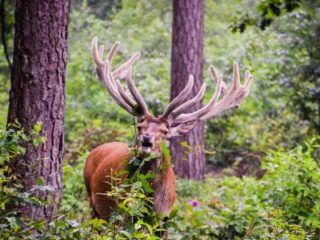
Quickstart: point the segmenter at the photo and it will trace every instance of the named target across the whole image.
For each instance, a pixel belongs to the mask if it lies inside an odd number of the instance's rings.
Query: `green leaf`
[[[40,177],[38,177],[36,181],[38,186],[44,186],[44,180]]]
[[[161,142],[160,145],[161,150],[163,153],[166,159],[171,160],[171,156],[169,148],[168,148],[164,142]]]
[[[41,130],[42,126],[42,122],[38,121],[34,126],[34,128],[33,128],[35,132],[35,133],[39,134]]]
[[[99,227],[100,229],[102,225],[107,223],[105,220],[101,219],[94,218],[96,219],[92,219],[91,222],[93,226],[94,227],[99,229]]]
[[[148,236],[144,233],[137,233],[133,236],[138,239],[146,238]]]
[[[124,230],[123,230],[119,232],[121,233],[120,234],[124,235],[124,236],[128,238],[126,239],[132,239],[132,235],[128,232]]]
[[[188,142],[184,141],[180,143],[180,144],[189,150],[190,150],[190,146],[189,146]]]

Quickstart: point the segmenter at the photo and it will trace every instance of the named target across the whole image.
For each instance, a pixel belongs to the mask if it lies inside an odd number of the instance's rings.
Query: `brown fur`
[[[116,142],[104,144],[92,150],[86,162],[84,170],[84,178],[86,187],[89,195],[90,205],[93,209],[95,217],[107,219],[116,206],[114,199],[106,197],[105,193],[111,190],[111,184],[112,180],[111,176],[115,176],[117,172],[125,168],[125,160],[130,159],[130,149],[127,144]],[[170,213],[171,208],[175,201],[176,196],[175,189],[175,183],[173,170],[168,160],[163,158],[155,160],[151,167],[156,174],[156,177],[153,182],[155,210],[157,212],[161,212],[167,215]],[[163,163],[165,163],[165,168],[160,170],[158,166]]]

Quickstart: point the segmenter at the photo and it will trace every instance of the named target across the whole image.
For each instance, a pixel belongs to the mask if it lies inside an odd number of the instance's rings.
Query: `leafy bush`
[[[30,223],[29,220],[19,217],[19,210],[16,206],[22,206],[26,203],[33,204],[45,204],[45,202],[35,197],[29,191],[23,191],[23,187],[14,173],[10,170],[10,161],[15,157],[25,154],[25,149],[22,147],[24,143],[31,141],[35,146],[46,140],[44,138],[39,136],[41,128],[41,123],[36,123],[33,130],[28,137],[17,121],[8,126],[8,130],[0,130],[0,204],[0,239],[17,239],[21,238],[28,232],[30,228],[32,229],[36,226],[39,228],[43,228],[43,223],[38,222]],[[45,188],[39,181],[39,186],[34,187]]]
[[[87,207],[87,201],[82,177],[83,167],[87,154],[84,152],[79,154],[78,160],[74,166],[68,165],[64,165],[63,169],[64,177],[64,193],[60,209],[49,223],[44,220],[35,221],[24,218],[17,212],[15,206],[20,205],[26,202],[34,204],[46,204],[33,196],[28,192],[23,191],[22,185],[18,182],[16,177],[11,172],[8,164],[12,158],[24,153],[23,143],[32,140],[35,145],[43,139],[37,137],[36,133],[41,129],[41,124],[35,125],[35,132],[32,137],[28,136],[21,130],[0,131],[0,163],[2,167],[0,169],[0,239],[147,239],[160,239],[161,235],[164,231],[162,219],[163,217],[156,214],[153,210],[153,201],[149,194],[153,191],[149,183],[155,175],[151,173],[142,174],[140,171],[145,162],[152,161],[153,157],[145,158],[141,161],[137,161],[141,158],[135,157],[128,164],[134,168],[128,168],[128,174],[133,175],[121,184],[115,184],[110,192],[106,193],[109,197],[113,197],[119,202],[118,207],[111,217],[109,221],[95,218],[91,219],[90,214],[91,210]],[[16,125],[17,130],[20,125]]]
[[[320,235],[320,197],[319,193],[320,183],[320,166],[314,154],[320,146],[318,138],[313,138],[303,146],[298,146],[292,150],[288,151],[281,149],[271,152],[264,162],[266,173],[260,180],[250,177],[241,179],[234,177],[213,178],[209,177],[202,183],[179,179],[177,189],[180,198],[176,207],[174,220],[177,224],[171,228],[173,238],[179,239],[279,239],[318,239]]]
[[[134,168],[131,180],[114,186],[112,191],[106,194],[119,200],[119,207],[108,221],[97,219],[91,219],[84,188],[82,181],[82,171],[87,152],[80,153],[75,165],[64,165],[64,194],[59,212],[48,225],[43,221],[32,221],[19,217],[16,211],[8,211],[10,205],[23,201],[30,201],[35,204],[45,204],[25,192],[21,191],[21,185],[14,180],[14,175],[8,175],[10,170],[6,165],[2,166],[0,173],[0,239],[159,239],[160,234],[165,228],[169,228],[169,239],[300,239],[308,239],[312,240],[320,238],[320,198],[319,194],[320,178],[320,165],[318,160],[319,148],[319,138],[314,138],[302,145],[288,151],[280,149],[271,152],[264,162],[266,173],[260,180],[250,177],[246,177],[242,179],[231,176],[223,176],[219,178],[213,178],[208,176],[204,182],[199,182],[177,179],[177,191],[179,198],[169,218],[165,221],[152,210],[152,200],[149,196],[151,189],[149,184],[152,174],[138,174],[140,168]],[[1,165],[13,157],[24,152],[21,143],[30,139],[20,130],[0,131]],[[131,164],[136,165],[137,158],[132,158]],[[151,158],[143,161],[151,161]]]
[[[265,166],[268,172],[261,182],[262,189],[260,198],[266,206],[272,206],[276,209],[281,209],[283,212],[283,216],[288,222],[301,225],[304,229],[309,230],[313,229],[320,235],[320,199],[319,195],[320,189],[320,166],[318,161],[313,155],[316,149],[320,147],[319,143],[319,139],[314,138],[307,142],[305,146],[298,146],[294,149],[290,151],[285,151],[281,149],[272,152],[271,154],[266,160]]]

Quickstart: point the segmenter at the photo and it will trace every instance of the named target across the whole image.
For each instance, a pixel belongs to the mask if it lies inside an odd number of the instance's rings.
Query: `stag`
[[[92,42],[92,54],[95,64],[97,76],[114,100],[118,104],[129,113],[137,117],[138,121],[137,125],[139,142],[138,147],[141,152],[146,154],[153,153],[159,156],[150,165],[150,171],[154,172],[156,176],[152,183],[153,191],[154,210],[158,213],[168,215],[176,199],[174,172],[169,160],[163,154],[160,147],[160,143],[164,142],[170,138],[188,133],[199,122],[217,116],[221,113],[231,108],[239,106],[249,93],[251,83],[253,78],[249,71],[245,71],[245,82],[241,86],[238,64],[234,62],[233,71],[233,80],[230,88],[223,82],[222,77],[212,65],[210,68],[211,74],[216,84],[215,91],[209,102],[199,110],[190,113],[186,111],[194,105],[202,100],[207,85],[204,83],[197,94],[193,98],[187,99],[193,87],[194,81],[193,76],[190,75],[186,85],[177,97],[172,100],[166,108],[161,116],[155,117],[151,114],[142,96],[139,92],[132,79],[132,67],[134,63],[140,57],[140,53],[136,53],[125,63],[112,71],[112,61],[116,51],[119,46],[119,41],[114,44],[104,60],[103,58],[104,48],[102,45],[99,49],[96,36]],[[131,149],[127,144],[118,142],[112,142],[101,145],[92,150],[86,162],[84,170],[84,177],[85,183],[89,196],[90,204],[96,217],[103,218],[107,218],[116,207],[115,200],[103,194],[111,190],[112,174],[119,172],[125,168],[125,161],[131,157]],[[120,79],[126,79],[127,86],[132,96],[128,95],[120,83]],[[163,168],[159,168],[163,164],[169,167]]]

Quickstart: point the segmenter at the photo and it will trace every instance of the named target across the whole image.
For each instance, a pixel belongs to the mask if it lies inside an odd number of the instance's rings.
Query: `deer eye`
[[[142,123],[145,119],[145,117],[141,117],[138,121],[140,123]]]
[[[163,135],[167,135],[168,134],[168,130],[161,130],[161,132]]]

